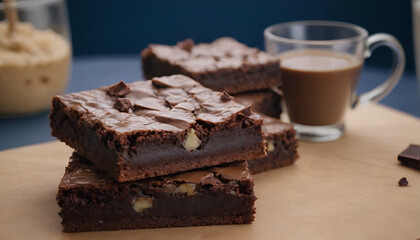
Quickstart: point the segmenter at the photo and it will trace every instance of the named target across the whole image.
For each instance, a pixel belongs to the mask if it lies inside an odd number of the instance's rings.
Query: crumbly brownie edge
[[[271,140],[275,147],[273,151],[267,151],[267,156],[248,161],[249,169],[252,174],[255,174],[291,165],[296,161],[299,156],[297,151],[298,143],[295,137],[296,133],[294,129],[289,130],[280,136],[272,137],[267,137],[267,142]]]
[[[256,66],[246,65],[239,69],[221,69],[211,72],[193,73],[183,68],[182,66],[174,65],[165,60],[159,58],[148,48],[141,52],[143,73],[146,79],[150,79],[154,77],[166,76],[174,74],[182,74],[190,77],[201,83],[204,86],[217,91],[225,91],[231,94],[235,94],[248,91],[265,89],[281,85],[280,68],[278,62],[269,63],[264,65],[254,65]]]
[[[280,69],[278,62],[261,65],[246,65],[239,69],[220,69],[214,72],[196,73],[187,73],[194,79],[195,79],[203,85],[214,90],[221,91],[225,91],[231,94],[236,94],[250,91],[266,89],[277,86],[281,84]]]
[[[104,224],[97,221],[93,221],[89,222],[83,221],[63,223],[63,232],[76,232],[99,231],[112,231],[123,230],[144,229],[159,228],[180,227],[202,226],[217,225],[246,224],[250,224],[254,219],[253,214],[249,213],[250,214],[236,215],[232,216],[210,217],[191,216],[181,217],[144,218],[145,219],[120,219],[119,225],[115,225],[111,223]]]
[[[151,79],[155,77],[167,76],[175,74],[181,74],[192,77],[182,68],[182,67],[170,64],[168,61],[162,60],[158,58],[157,57],[149,48],[147,48],[142,51],[140,55],[142,60],[142,69],[143,75],[145,79]]]
[[[52,135],[70,147],[75,149],[86,158],[95,163],[103,170],[109,174],[114,179],[118,180],[119,176],[120,168],[118,165],[122,158],[115,149],[106,146],[110,141],[103,136],[102,139],[98,137],[97,132],[91,128],[86,127],[80,120],[79,112],[68,110],[58,98],[54,97],[53,99],[52,106],[49,117],[50,119],[50,126],[52,130]]]

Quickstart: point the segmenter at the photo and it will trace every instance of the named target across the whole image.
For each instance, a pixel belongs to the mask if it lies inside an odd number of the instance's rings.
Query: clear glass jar
[[[71,63],[71,52],[70,35],[66,4],[64,0],[17,0],[14,4],[0,3],[0,117],[6,117],[33,114],[48,109],[51,103],[51,97],[64,91],[68,83]],[[14,23],[13,31],[6,18],[11,16],[11,12],[16,13],[18,21]]]

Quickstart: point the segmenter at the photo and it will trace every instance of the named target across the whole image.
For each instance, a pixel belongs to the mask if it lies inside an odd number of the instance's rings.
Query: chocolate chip
[[[120,81],[120,82],[116,84],[109,87],[108,87],[107,91],[108,95],[112,96],[121,97],[129,93],[130,92],[130,88],[122,81]]]
[[[398,183],[399,186],[407,186],[408,184],[408,182],[406,178],[404,177],[400,179]]]
[[[177,43],[177,46],[182,49],[186,51],[191,52],[192,48],[194,45],[194,41],[191,39],[187,39],[182,41],[181,41]]]
[[[226,102],[232,100],[233,98],[233,97],[229,95],[229,94],[224,91],[220,97],[220,98],[222,102]]]
[[[129,112],[132,106],[130,100],[126,98],[117,98],[116,103],[115,101],[114,108],[122,112]]]
[[[243,112],[246,116],[250,116],[252,112],[251,107],[252,106],[250,106],[246,107],[243,111]]]

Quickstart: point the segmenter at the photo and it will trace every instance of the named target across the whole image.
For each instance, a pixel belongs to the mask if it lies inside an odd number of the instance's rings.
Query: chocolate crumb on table
[[[420,169],[420,145],[418,145],[410,144],[408,148],[407,148],[402,152],[398,155],[398,159],[401,163],[402,164],[409,167],[417,169]]]
[[[398,183],[399,186],[408,186],[409,183],[408,182],[406,178],[404,177],[400,179]]]
[[[102,231],[145,228],[178,227],[205,225],[236,224],[246,224],[253,222],[255,210],[254,204],[256,199],[253,188],[254,184],[245,161],[237,162],[225,165],[189,171],[172,175],[122,183],[115,181],[79,154],[74,153],[59,186],[57,201],[62,210],[58,213],[62,218],[63,232]]]
[[[195,44],[190,40],[183,41],[174,46],[156,44],[152,44],[141,52],[143,72],[146,79],[174,74],[183,74],[196,80],[205,86],[214,90],[225,91],[230,94],[239,93],[254,90],[266,89],[281,85],[280,70],[279,59],[255,48],[251,48],[229,37],[218,38],[212,43]]]
[[[50,125],[54,136],[76,150],[79,154],[88,159],[116,180],[121,182],[142,179],[237,161],[249,160],[265,156],[266,147],[261,127],[263,120],[259,115],[252,112],[249,106],[242,105],[232,100],[224,94],[204,87],[192,79],[182,75],[173,75],[145,81],[140,81],[129,84],[122,82],[115,85],[82,92],[54,96],[50,116]]]

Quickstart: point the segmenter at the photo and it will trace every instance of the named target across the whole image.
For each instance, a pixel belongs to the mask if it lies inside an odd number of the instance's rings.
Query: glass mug
[[[266,51],[270,54],[278,56],[281,61],[281,75],[283,83],[281,87],[290,121],[294,125],[300,139],[319,142],[332,141],[338,139],[344,132],[344,115],[348,109],[364,105],[370,102],[377,102],[383,98],[395,87],[403,72],[405,65],[405,58],[404,51],[399,41],[389,34],[380,33],[369,36],[366,30],[353,24],[329,21],[297,21],[273,25],[265,29],[264,34]],[[379,46],[388,46],[392,51],[394,59],[390,77],[384,82],[375,88],[359,96],[356,92],[356,87],[365,58],[369,57],[372,51]]]

